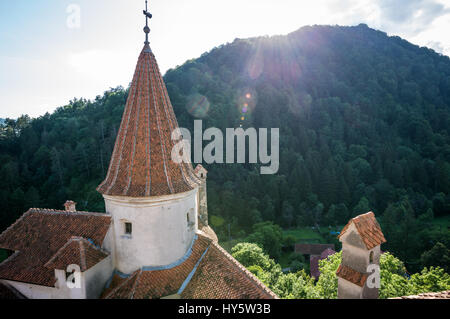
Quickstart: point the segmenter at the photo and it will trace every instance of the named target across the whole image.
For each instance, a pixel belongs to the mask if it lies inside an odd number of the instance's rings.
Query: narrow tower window
[[[132,224],[128,222],[126,222],[125,225],[125,234],[127,235],[131,235],[132,233]]]
[[[192,209],[190,209],[186,215],[187,220],[187,224],[189,228],[193,227],[195,224],[194,214],[194,210]]]
[[[369,264],[372,264],[373,263],[373,259],[374,255],[373,251],[371,251],[369,257]]]

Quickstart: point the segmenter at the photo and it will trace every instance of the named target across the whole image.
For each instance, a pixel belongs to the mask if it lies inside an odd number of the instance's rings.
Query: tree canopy
[[[318,262],[321,274],[317,282],[302,270],[295,273],[282,273],[279,265],[272,259],[256,244],[241,243],[232,248],[232,255],[255,275],[281,298],[288,299],[337,299],[338,281],[336,272],[342,260],[342,252],[336,253]],[[438,292],[450,290],[450,275],[439,267],[424,268],[418,273],[408,276],[405,266],[401,260],[386,252],[381,255],[380,262],[380,282],[379,297],[383,299],[414,295],[427,292]]]
[[[204,127],[231,128],[237,127],[280,128],[280,169],[277,175],[259,175],[259,164],[224,164],[204,165],[208,170],[208,204],[209,214],[220,239],[231,237],[244,238],[253,232],[255,223],[271,222],[283,228],[313,226],[344,225],[350,218],[372,210],[379,219],[387,240],[384,248],[405,261],[408,271],[419,271],[425,266],[448,266],[448,259],[434,257],[450,247],[450,234],[447,224],[440,222],[450,217],[450,59],[426,48],[421,48],[399,38],[360,25],[355,27],[321,26],[305,27],[286,36],[262,37],[236,40],[216,48],[167,72],[164,78],[180,126],[193,130],[193,119],[202,118]],[[33,119],[27,116],[0,122],[0,229],[5,229],[30,207],[36,206],[59,209],[67,199],[76,200],[79,210],[104,211],[104,201],[95,189],[105,177],[127,96],[129,90],[119,87],[110,90],[93,100],[77,99],[49,114]],[[279,235],[275,231],[273,244],[253,237],[270,250],[271,257],[277,257]]]

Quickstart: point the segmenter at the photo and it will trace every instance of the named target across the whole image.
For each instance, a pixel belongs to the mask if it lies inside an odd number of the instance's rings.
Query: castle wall
[[[348,266],[357,271],[362,273],[366,273],[368,264],[368,255],[367,251],[349,244],[342,244],[342,265]]]
[[[59,289],[50,287],[36,285],[5,280],[0,281],[3,282],[15,288],[28,299],[66,299],[65,296],[61,296]]]
[[[98,299],[101,295],[109,278],[111,278],[114,269],[113,264],[112,258],[113,257],[109,256],[103,260],[96,265],[85,272],[85,295],[86,299]]]
[[[2,281],[12,286],[29,299],[86,299],[84,277],[84,272],[81,275],[81,288],[76,288],[70,289],[65,285],[65,281],[60,285],[57,284],[58,288],[56,287],[50,287],[19,282],[13,281],[4,280]],[[61,277],[65,279],[65,271],[61,271]]]
[[[65,270],[55,270],[55,275],[58,281],[54,287],[50,287],[19,282],[6,280],[0,280],[3,282],[13,287],[29,299],[94,299],[99,298],[107,281],[111,276],[113,269],[112,258],[109,256],[85,272],[81,273],[80,276],[81,283],[80,288],[69,288],[66,283],[66,277]]]
[[[203,181],[199,188],[199,213],[200,219],[205,226],[209,226],[208,218],[207,197],[207,195],[206,180],[203,180]]]
[[[167,266],[177,261],[184,256],[191,245],[198,227],[197,217],[198,207],[198,187],[192,191],[184,193],[166,196],[143,198],[135,198],[104,195],[107,213],[113,217],[113,231],[115,255],[115,268],[124,274],[129,274],[143,267]],[[125,226],[127,222],[132,224],[132,235],[125,234]]]

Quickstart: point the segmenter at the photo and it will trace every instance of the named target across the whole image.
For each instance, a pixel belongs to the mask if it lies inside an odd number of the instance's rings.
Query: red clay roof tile
[[[155,58],[147,44],[140,54],[120,127],[106,178],[97,189],[101,194],[116,196],[145,197],[167,195],[185,192],[192,190],[200,183],[190,163],[176,164],[171,158],[171,153],[175,143],[171,140],[171,135],[178,125],[167,91]]]
[[[57,252],[44,266],[47,268],[52,270],[57,269],[65,270],[70,265],[79,265],[82,272],[83,272],[91,268],[107,257],[109,254],[82,237],[73,237],[63,246]]]
[[[212,243],[207,253],[200,263],[197,270],[181,296],[183,299],[274,299],[278,298],[273,292],[264,285],[261,281],[216,243]]]
[[[295,244],[295,252],[301,254],[315,255],[319,255],[324,251],[327,249],[331,249],[334,250],[334,244]]]
[[[4,279],[53,287],[56,281],[53,269],[46,268],[44,265],[74,236],[82,237],[91,241],[97,246],[101,247],[104,239],[110,227],[111,217],[105,214],[82,212],[72,212],[43,209],[31,209],[0,235],[0,248],[16,251],[13,255],[0,264],[0,279]],[[92,256],[89,248],[86,258],[87,266],[94,262],[99,256]]]
[[[211,240],[203,236],[199,235],[192,248],[192,251],[188,258],[181,264],[169,269],[146,271],[140,271],[139,276],[131,276],[124,282],[117,278],[116,279],[116,287],[111,287],[114,283],[108,288],[114,292],[104,295],[106,299],[127,299],[131,298],[138,299],[157,299],[177,293],[178,290],[194,268],[196,264],[210,244]],[[137,282],[132,297],[131,294],[131,290],[126,288],[117,289],[117,287],[130,287],[131,285],[130,281]]]
[[[424,293],[416,295],[393,298],[391,299],[450,299],[450,291],[445,291],[441,292],[434,292]]]
[[[135,289],[137,281],[143,270],[136,270],[132,275],[127,278],[123,278],[116,274],[115,273],[113,277],[109,287],[106,288],[103,293],[101,299],[133,299],[133,293]]]
[[[103,294],[103,298],[110,299],[157,299],[177,294],[191,272],[195,271],[193,276],[180,296],[185,299],[198,298],[204,299],[229,298],[245,299],[250,298],[262,299],[269,298],[277,298],[277,296],[272,292],[254,276],[218,245],[205,236],[199,234],[197,239],[193,246],[191,255],[181,264],[170,269],[150,271],[140,270],[125,280],[116,275],[113,278],[111,286]]]
[[[348,229],[353,222],[366,247],[369,250],[381,244],[386,242],[386,240],[377,221],[373,212],[370,212],[351,219],[341,232],[338,238],[342,237]]]
[[[363,287],[369,275],[361,273],[347,266],[344,266],[341,264],[338,269],[336,273],[338,277],[342,278],[348,281],[361,287]]]

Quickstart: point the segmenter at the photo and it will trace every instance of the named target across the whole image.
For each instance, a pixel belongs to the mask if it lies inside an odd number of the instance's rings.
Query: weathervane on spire
[[[152,14],[149,12],[148,11],[148,1],[146,0],[145,3],[146,3],[146,7],[144,11],[143,12],[146,17],[146,26],[144,27],[144,31],[146,35],[146,39],[145,43],[146,45],[149,44],[148,37],[149,32],[150,34],[150,29],[148,25],[148,19],[150,19],[152,18]]]

